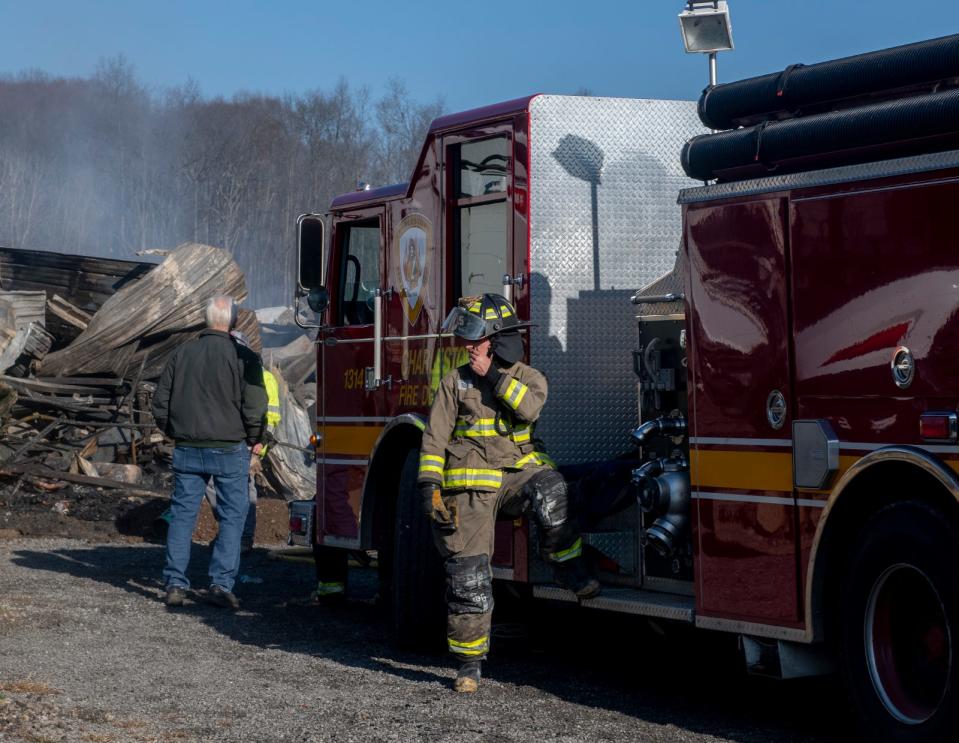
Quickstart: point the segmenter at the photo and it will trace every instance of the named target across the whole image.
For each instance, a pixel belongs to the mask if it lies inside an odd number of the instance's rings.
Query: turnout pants
[[[490,558],[493,552],[495,524],[498,513],[514,519],[527,512],[538,527],[542,556],[557,569],[581,557],[582,544],[578,530],[567,516],[568,501],[563,476],[546,466],[535,466],[517,471],[504,470],[502,487],[496,492],[462,491],[443,493],[445,506],[454,514],[455,528],[443,528],[432,522],[434,541],[444,559],[447,585],[447,635],[449,651],[461,661],[483,660],[488,652],[493,602]]]

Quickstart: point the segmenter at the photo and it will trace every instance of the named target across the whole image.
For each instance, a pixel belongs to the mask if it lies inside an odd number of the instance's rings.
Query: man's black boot
[[[240,602],[234,594],[217,585],[211,585],[207,595],[210,602],[215,605],[233,610],[240,609]]]
[[[183,588],[179,586],[174,585],[168,587],[166,592],[165,601],[166,606],[171,607],[178,607],[184,604],[186,594]]]

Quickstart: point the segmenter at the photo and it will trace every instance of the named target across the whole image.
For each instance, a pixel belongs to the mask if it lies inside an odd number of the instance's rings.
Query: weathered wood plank
[[[70,386],[90,386],[100,388],[114,388],[123,386],[125,383],[123,379],[119,377],[89,377],[85,376],[71,377],[42,377],[38,376],[35,380],[52,384]]]
[[[53,382],[41,379],[17,378],[0,375],[0,380],[15,389],[22,389],[55,394],[64,394],[68,395],[81,394],[101,395],[104,391],[103,387],[75,384],[66,384]]]
[[[86,312],[82,310],[55,293],[52,297],[47,300],[47,309],[66,323],[82,330],[86,328],[92,318],[92,314]]]
[[[156,266],[156,262],[129,261],[55,252],[0,248],[0,290],[43,290],[50,296],[55,292],[83,309],[95,309],[120,288],[140,278]]]
[[[96,408],[88,404],[67,401],[57,398],[34,393],[32,397],[20,396],[15,405],[28,409],[40,411],[61,410],[71,412],[78,418],[88,418],[94,421],[108,422],[114,417],[114,412]]]
[[[205,302],[215,294],[228,294],[241,302],[246,296],[246,285],[243,273],[226,250],[198,244],[186,244],[177,248],[158,266],[132,286],[125,287],[104,302],[87,327],[68,348],[51,353],[40,366],[44,375],[66,375],[106,372],[122,373],[134,362],[133,353],[121,362],[114,353],[126,349],[140,340],[145,350],[151,339],[203,327]]]
[[[25,328],[31,323],[45,324],[45,308],[46,298],[44,292],[35,290],[30,291],[20,290],[13,291],[0,291],[0,299],[10,303],[14,308],[16,315],[16,326],[18,330]]]
[[[16,476],[23,475],[75,483],[111,489],[123,490],[133,494],[141,494],[151,497],[170,498],[169,493],[150,489],[124,482],[108,478],[96,477],[57,471],[41,465],[33,464],[15,464],[0,468],[0,476]]]

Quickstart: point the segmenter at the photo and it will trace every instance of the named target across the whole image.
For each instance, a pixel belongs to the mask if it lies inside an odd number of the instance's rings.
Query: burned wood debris
[[[39,491],[57,491],[67,482],[72,489],[96,488],[97,497],[117,493],[144,498],[167,497],[170,490],[169,460],[173,445],[156,429],[150,410],[156,380],[173,351],[203,330],[205,302],[214,295],[227,293],[240,303],[248,296],[244,274],[226,251],[206,245],[184,244],[169,253],[161,263],[149,263],[0,248],[0,489],[16,491],[28,485]],[[312,497],[314,488],[310,447],[312,391],[306,380],[314,374],[312,343],[290,321],[291,334],[282,321],[267,325],[271,344],[278,346],[276,361],[264,360],[280,379],[288,420],[259,477],[262,485],[287,499]],[[259,320],[253,311],[241,310],[237,327],[257,353],[263,352]],[[283,372],[289,366],[294,375],[291,392]]]

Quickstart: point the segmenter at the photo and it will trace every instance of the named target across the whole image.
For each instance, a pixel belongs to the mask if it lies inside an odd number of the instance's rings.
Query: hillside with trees
[[[292,289],[295,217],[302,212],[325,211],[333,195],[354,189],[361,180],[377,186],[408,180],[429,122],[442,111],[442,102],[413,102],[401,80],[390,80],[380,99],[342,80],[331,88],[281,96],[239,93],[228,99],[203,97],[195,84],[159,91],[146,88],[123,57],[102,62],[92,77],[63,79],[35,71],[0,79],[0,108],[4,113],[0,134],[0,246],[131,259],[137,250],[172,247],[188,240],[229,249],[248,276],[251,307],[288,303]]]

